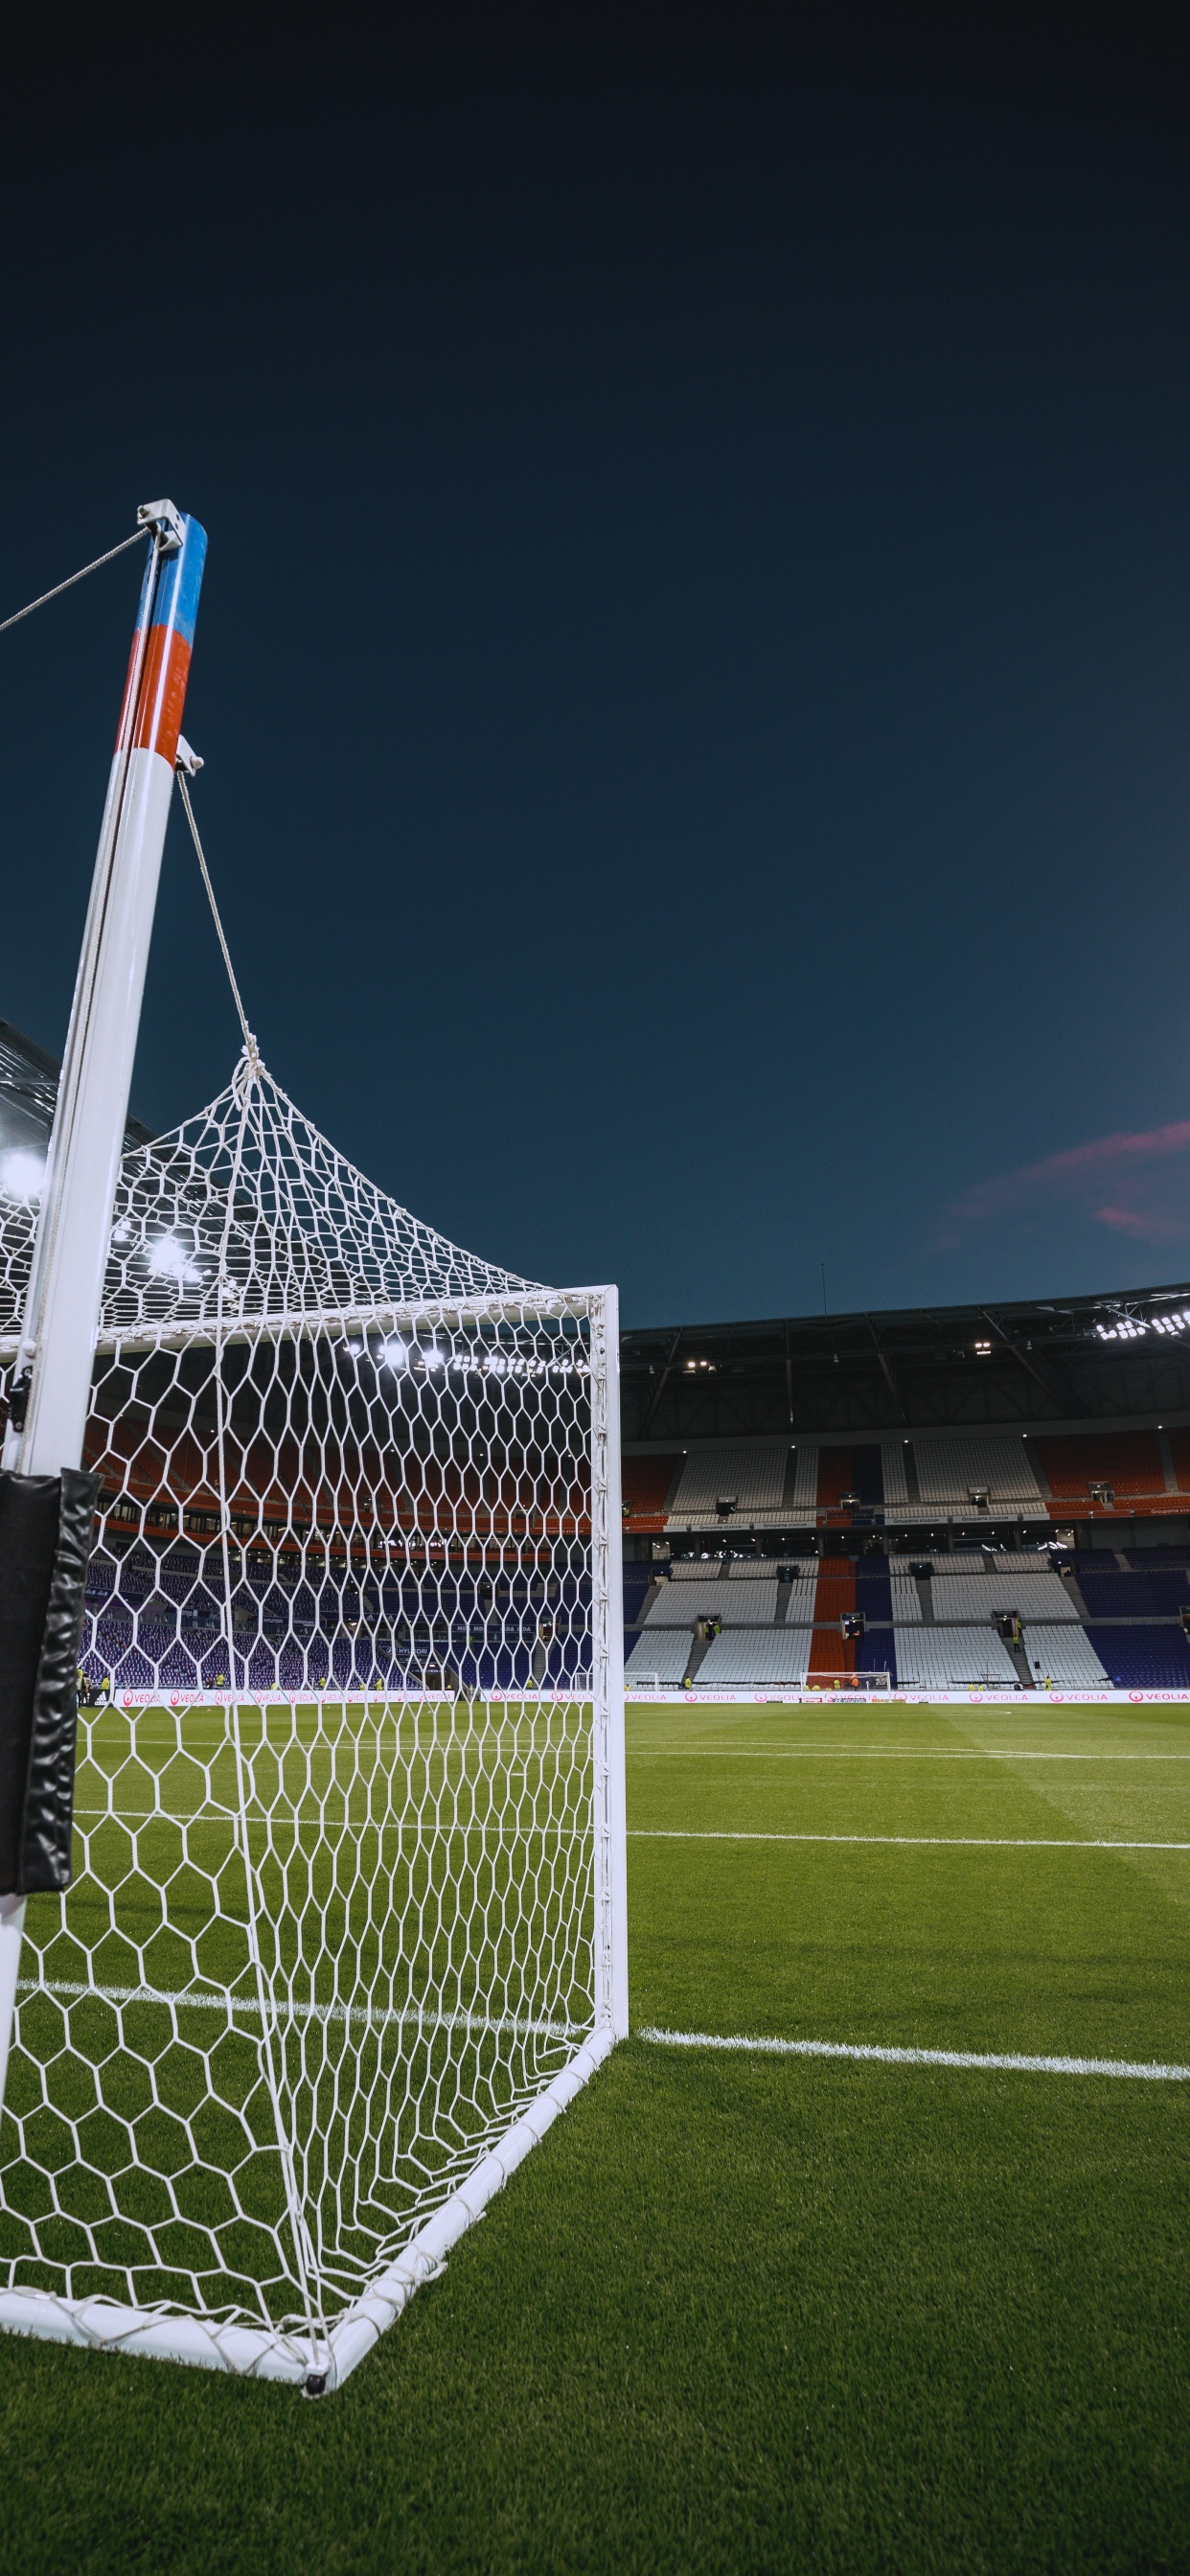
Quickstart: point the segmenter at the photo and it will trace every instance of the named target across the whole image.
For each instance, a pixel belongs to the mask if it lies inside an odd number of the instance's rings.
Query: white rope
[[[110,550],[0,623],[0,634],[5,631],[82,580],[151,533],[147,528],[141,527]]]
[[[192,807],[185,774],[179,767],[176,774],[192,836],[242,1031],[250,1065],[256,1068],[259,1062],[257,1042],[248,1025]]]

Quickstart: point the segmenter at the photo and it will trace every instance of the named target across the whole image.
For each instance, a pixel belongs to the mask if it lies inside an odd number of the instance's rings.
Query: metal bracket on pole
[[[162,552],[175,553],[182,547],[187,525],[172,501],[165,498],[139,506],[137,512],[138,523],[158,539]]]
[[[203,758],[195,752],[183,735],[179,734],[174,768],[189,777],[195,777],[204,765]]]

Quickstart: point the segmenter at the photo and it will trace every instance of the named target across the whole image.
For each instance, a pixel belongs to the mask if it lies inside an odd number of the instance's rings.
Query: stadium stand
[[[688,1454],[668,1507],[669,1528],[701,1525],[722,1526],[721,1501],[732,1504],[730,1517],[744,1523],[781,1520],[789,1451],[789,1443],[748,1448],[717,1448],[693,1451]]]
[[[1083,1632],[1116,1687],[1126,1689],[1190,1689],[1190,1645],[1179,1626],[1170,1625],[1088,1626]]]
[[[626,1456],[621,1461],[621,1488],[625,1525],[637,1532],[659,1534],[664,1530],[670,1492],[683,1462],[681,1452],[668,1452],[663,1454]]]
[[[1184,1567],[1160,1571],[1150,1568],[1126,1571],[1102,1563],[1080,1569],[1078,1584],[1091,1620],[1120,1619],[1143,1622],[1151,1619],[1178,1618],[1183,1605],[1190,1606],[1190,1584]]]
[[[815,1600],[814,1622],[837,1621],[856,1608],[856,1576],[854,1560],[848,1557],[824,1556],[820,1562]]]
[[[1086,1631],[1076,1623],[1034,1624],[1026,1622],[1023,1631],[1023,1643],[1030,1670],[1043,1682],[1048,1678],[1055,1686],[1064,1690],[1100,1689],[1110,1687],[1110,1678]]]
[[[630,1685],[646,1672],[655,1675],[660,1687],[673,1688],[680,1686],[685,1674],[691,1646],[689,1633],[662,1632],[641,1637],[626,1662],[625,1679]]]
[[[728,1588],[726,1606],[718,1612],[729,1625],[761,1625],[772,1627],[776,1620],[780,1588],[774,1572],[768,1578],[752,1575],[745,1579],[733,1579]]]
[[[727,1677],[735,1640],[799,1638],[809,1647],[808,1680],[828,1683],[879,1663],[910,1685],[968,1688],[991,1675],[1021,1684],[1040,1661],[1057,1689],[1178,1689],[1190,1687],[1183,1615],[1190,1615],[1190,1289],[1167,1287],[1133,1294],[998,1310],[979,1308],[784,1320],[626,1335],[621,1349],[626,1438],[657,1443],[656,1454],[625,1462],[626,1526],[646,1501],[665,1510],[669,1546],[688,1554],[653,1622],[679,1632],[700,1673],[711,1649],[694,1635],[699,1616],[723,1622],[707,1678]],[[155,1656],[175,1605],[186,1603],[175,1646],[201,1661],[217,1643],[195,1624],[202,1577],[182,1566],[175,1586],[162,1571],[122,1633],[111,1624],[112,1653]],[[339,1648],[340,1627],[317,1600],[286,1626],[288,1648],[308,1660]],[[509,1594],[501,1650],[518,1654],[534,1623]],[[636,1576],[625,1590],[630,1652],[637,1652],[648,1591]],[[625,1542],[648,1581],[652,1543]],[[1009,1614],[1022,1624],[1016,1645],[996,1633]],[[800,1563],[796,1582],[775,1581],[781,1559]],[[863,1636],[841,1634],[849,1612],[862,1614]],[[437,1648],[440,1632],[418,1628],[421,1652]]]
[[[1036,1621],[1077,1621],[1078,1611],[1061,1577],[1046,1570],[1021,1570],[1019,1559],[1014,1570],[1007,1573],[935,1573],[930,1584],[936,1621],[970,1622],[1014,1611],[1024,1619]]]
[[[857,1649],[857,1669],[861,1672],[888,1671],[890,1688],[897,1687],[898,1673],[895,1646],[895,1631],[890,1627],[873,1629],[869,1628]]]
[[[818,1452],[818,1471],[815,1501],[818,1510],[838,1510],[843,1495],[853,1493],[864,1510],[883,1507],[884,1495],[880,1444],[875,1442],[842,1447],[821,1447]]]
[[[808,1676],[811,1684],[817,1676],[827,1677],[852,1674],[856,1672],[859,1643],[866,1641],[845,1638],[837,1626],[816,1626],[813,1633]]]
[[[650,1568],[628,1564],[623,1569],[623,1607],[625,1623],[630,1627],[634,1625],[640,1615],[643,1603],[651,1579]]]
[[[908,1512],[910,1504],[918,1501],[915,1469],[913,1494],[909,1490],[910,1444],[907,1440],[885,1441],[881,1444],[881,1472],[886,1508],[901,1516]]]
[[[910,1562],[915,1565],[923,1565],[932,1572],[954,1573],[963,1572],[977,1573],[986,1568],[987,1556],[982,1548],[957,1548],[942,1553],[914,1547],[897,1560],[906,1570]],[[1003,1562],[1003,1557],[997,1552],[998,1561]]]
[[[818,1444],[813,1442],[800,1442],[790,1454],[791,1473],[787,1478],[784,1501],[787,1514],[792,1524],[813,1524],[816,1511],[819,1451]]]
[[[801,1573],[787,1584],[779,1587],[777,1616],[780,1617],[780,1603],[782,1591],[787,1597],[784,1625],[791,1626],[811,1626],[814,1620],[818,1578],[816,1572]]]
[[[856,1609],[856,1576],[854,1559],[828,1555],[821,1560],[815,1599],[815,1625],[809,1664],[809,1676],[849,1674],[856,1671],[859,1640],[842,1636],[841,1619]]]
[[[974,1498],[984,1493],[988,1517],[1019,1517],[1024,1510],[1043,1517],[1048,1506],[1033,1468],[1029,1443],[1023,1439],[985,1437],[917,1441],[910,1444],[920,1498],[918,1509],[925,1516],[936,1506],[965,1508],[969,1513],[980,1507]]]
[[[1167,1434],[1176,1487],[1182,1495],[1190,1494],[1190,1429],[1183,1426],[1172,1428]]]
[[[890,1591],[893,1619],[898,1624],[921,1624],[923,1615],[917,1581],[908,1570],[895,1565],[890,1571]]]
[[[895,1649],[899,1684],[908,1689],[947,1690],[991,1682],[1000,1686],[1019,1685],[1019,1676],[1008,1652],[993,1627],[921,1627],[896,1628]]]
[[[1051,1492],[1053,1516],[1060,1517],[1075,1504],[1081,1517],[1090,1517],[1105,1510],[1102,1500],[1091,1492],[1094,1484],[1111,1488],[1115,1509],[1143,1501],[1146,1513],[1185,1510],[1185,1504],[1168,1491],[1158,1435],[1150,1430],[1126,1432],[1039,1436],[1033,1446]],[[1171,1448],[1179,1434],[1172,1433]]]
[[[805,1684],[810,1654],[811,1630],[726,1631],[713,1640],[695,1675],[697,1689],[782,1687],[797,1688]]]
[[[729,1585],[719,1579],[701,1582],[663,1582],[645,1612],[642,1625],[645,1630],[681,1627],[691,1632],[697,1619],[710,1616],[727,1617]]]
[[[892,1587],[887,1560],[867,1558],[860,1561],[856,1569],[856,1608],[863,1613],[868,1622],[891,1623],[893,1618]]]

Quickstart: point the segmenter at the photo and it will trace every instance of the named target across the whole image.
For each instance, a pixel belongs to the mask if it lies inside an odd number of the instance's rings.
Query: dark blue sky
[[[487,1256],[555,1282],[617,1277],[630,1322],[778,1313],[831,1307],[1060,1293],[1190,1274],[1190,335],[1190,139],[1185,57],[1157,19],[1038,10],[1017,15],[824,12],[779,42],[742,16],[569,23],[565,40],[510,17],[495,37],[443,18],[440,41],[351,36],[295,64],[213,43],[177,85],[107,56],[10,78],[4,103],[0,614],[115,539],[160,491],[203,518],[211,541],[185,728],[207,761],[195,798],[250,1014],[270,1067],[339,1145],[417,1212]],[[129,560],[0,641],[0,833],[6,894],[0,1012],[60,1050],[140,572]],[[237,1034],[180,815],[172,827],[132,1107],[163,1127],[227,1080]]]

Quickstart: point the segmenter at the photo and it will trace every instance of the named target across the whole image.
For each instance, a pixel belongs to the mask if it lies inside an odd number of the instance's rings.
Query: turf
[[[20,2343],[1,2348],[0,2545],[5,2563],[83,2572],[118,2567],[388,2569],[1185,2569],[1190,2563],[1184,2279],[1190,2086],[674,2052],[633,2039],[610,2063],[339,2397],[314,2407],[287,2392]],[[650,1839],[655,1835],[889,1834],[1190,1842],[1190,1725],[1176,1712],[635,1709],[629,1716],[633,2022],[736,2032],[1190,2060],[1189,1853]]]

